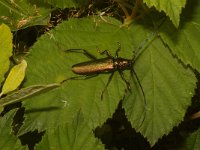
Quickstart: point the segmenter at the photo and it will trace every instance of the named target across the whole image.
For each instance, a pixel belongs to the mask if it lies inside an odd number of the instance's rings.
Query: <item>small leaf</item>
[[[0,45],[0,84],[3,80],[4,82],[4,76],[7,71],[8,71],[9,67],[9,62],[10,64],[9,57],[12,56],[12,35],[10,30],[9,27],[4,24],[3,23],[0,27],[0,42],[1,40]]]
[[[154,6],[158,11],[163,11],[165,12],[167,16],[169,16],[170,19],[177,28],[179,25],[180,19],[180,15],[183,7],[184,9],[186,2],[186,0],[144,0],[145,3],[150,7]]]
[[[14,90],[20,85],[23,80],[25,75],[25,71],[27,66],[27,64],[25,60],[21,60],[23,61],[19,64],[13,67],[10,72],[3,86],[2,91],[0,95],[1,97],[4,94],[6,94]]]
[[[25,88],[23,88],[18,91],[6,96],[7,97],[5,97],[1,99],[0,100],[0,112],[1,110],[1,106],[3,106],[13,103],[15,103],[22,100],[35,95],[43,92],[43,93],[50,90],[60,86],[60,84],[54,83],[56,84],[40,85],[36,85]]]

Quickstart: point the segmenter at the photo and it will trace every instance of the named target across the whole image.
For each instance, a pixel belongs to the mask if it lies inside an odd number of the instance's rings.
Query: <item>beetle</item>
[[[147,36],[147,38],[141,43],[137,49],[137,57],[134,53],[132,59],[128,59],[120,57],[118,57],[118,52],[121,50],[120,43],[118,49],[116,50],[115,57],[111,56],[108,52],[107,50],[106,50],[100,53],[102,54],[106,54],[108,56],[105,58],[97,59],[97,58],[84,49],[69,49],[64,51],[67,52],[72,52],[81,53],[76,50],[82,50],[81,54],[82,53],[93,60],[89,61],[83,62],[73,65],[72,67],[72,71],[76,74],[85,76],[85,79],[90,78],[99,74],[106,73],[111,73],[110,78],[109,76],[108,81],[101,95],[101,100],[103,99],[103,95],[111,80],[115,72],[118,71],[122,79],[126,84],[129,91],[130,91],[130,86],[129,82],[125,79],[123,72],[125,70],[130,70],[131,76],[135,75],[135,76],[137,80],[143,96],[145,104],[146,104],[146,100],[144,92],[142,87],[139,81],[139,79],[136,73],[133,68],[134,62],[135,62],[135,58],[138,58],[142,52],[141,51],[144,47],[147,42],[155,35],[157,35],[157,29],[159,29],[164,22],[165,22],[166,18],[162,18],[160,22],[153,32]],[[68,79],[77,79],[80,77],[72,77]]]
[[[72,70],[75,74],[82,75],[86,78],[84,79],[90,78],[96,76],[100,74],[107,73],[111,73],[108,79],[107,83],[104,88],[101,94],[101,100],[103,100],[103,95],[105,91],[109,85],[115,72],[118,71],[122,79],[126,84],[127,85],[127,89],[131,92],[129,82],[125,79],[123,71],[125,70],[129,70],[131,71],[131,75],[135,74],[136,79],[137,79],[143,95],[144,97],[144,92],[137,76],[133,68],[134,60],[135,57],[131,58],[133,59],[128,59],[117,56],[121,48],[119,43],[119,46],[115,53],[115,57],[111,56],[108,52],[107,50],[99,53],[102,54],[106,54],[107,57],[99,59],[98,59],[87,51],[88,50],[82,49],[69,49],[64,52],[76,52],[80,53],[81,52],[76,50],[81,50],[83,54],[90,58],[92,60],[88,61],[79,63],[72,66]],[[69,79],[78,79],[79,77],[80,76],[76,77],[72,77]]]

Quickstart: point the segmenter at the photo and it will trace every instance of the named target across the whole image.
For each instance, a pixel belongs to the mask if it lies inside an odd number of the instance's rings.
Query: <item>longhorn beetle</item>
[[[126,70],[130,70],[131,75],[133,75],[134,74],[137,80],[141,90],[144,97],[145,105],[146,103],[145,96],[144,92],[140,83],[137,75],[133,68],[133,65],[135,61],[135,55],[133,55],[132,59],[126,59],[118,56],[118,54],[121,48],[119,43],[119,46],[117,50],[116,49],[115,57],[111,56],[106,49],[105,51],[104,51],[99,54],[105,54],[108,56],[105,58],[98,59],[86,50],[84,49],[71,49],[65,50],[65,52],[69,52],[82,53],[91,59],[90,61],[83,62],[76,64],[72,66],[72,70],[75,74],[82,75],[82,76],[72,77],[69,79],[78,79],[83,76],[86,78],[83,79],[87,79],[96,76],[100,74],[107,73],[111,73],[111,74],[108,79],[107,83],[104,88],[101,94],[101,100],[103,99],[103,95],[105,91],[109,85],[115,72],[118,71],[123,81],[126,83],[127,87],[128,90],[131,91],[129,82],[125,79],[123,71]],[[154,35],[154,32],[148,36],[146,40],[142,42],[142,45],[137,49],[141,49],[146,42]]]
[[[126,84],[129,91],[130,91],[130,84],[125,78],[123,72],[125,70],[130,70],[130,72],[131,76],[135,75],[135,77],[137,80],[143,96],[144,98],[145,108],[146,106],[146,100],[144,92],[142,87],[139,81],[139,79],[133,67],[135,60],[139,57],[142,52],[143,51],[141,51],[149,40],[149,39],[155,35],[156,31],[155,29],[155,31],[148,35],[148,37],[140,44],[138,48],[137,55],[134,54],[134,51],[132,59],[127,59],[119,57],[118,56],[119,50],[120,52],[120,47],[116,50],[115,57],[111,56],[108,52],[107,50],[106,50],[100,53],[102,54],[106,54],[108,56],[105,58],[97,59],[97,58],[84,49],[69,49],[64,51],[67,52],[71,52],[82,53],[93,60],[89,61],[88,61],[76,64],[72,66],[72,71],[76,74],[81,75],[85,77],[84,79],[87,79],[98,75],[104,73],[111,73],[111,74],[108,79],[107,83],[103,90],[101,94],[101,100],[103,99],[103,95],[105,91],[109,85],[115,72],[118,71],[122,79]],[[157,29],[164,23],[165,19],[165,17],[157,27],[156,29]],[[146,115],[146,111],[144,111],[145,113],[141,123],[140,122],[140,126],[142,125]],[[76,77],[72,77],[68,79],[78,79],[80,76]],[[83,52],[81,52],[77,50],[81,50]]]
[[[119,46],[115,53],[115,57],[111,56],[108,52],[107,50],[99,53],[101,54],[105,54],[108,56],[105,58],[97,59],[97,58],[86,50],[84,49],[69,49],[64,51],[67,52],[83,53],[86,56],[92,60],[84,62],[83,62],[76,64],[72,66],[72,70],[75,74],[82,75],[86,78],[83,79],[87,79],[96,76],[100,74],[107,73],[111,73],[111,74],[108,79],[107,83],[103,90],[101,94],[101,100],[103,99],[103,95],[105,91],[110,83],[115,72],[118,71],[123,81],[126,83],[127,87],[128,90],[131,91],[129,82],[125,79],[123,71],[126,70],[130,70],[131,76],[134,74],[137,80],[143,96],[145,104],[146,104],[146,101],[144,92],[142,87],[139,81],[139,79],[136,73],[133,68],[134,62],[135,62],[135,58],[137,59],[142,52],[139,51],[144,47],[144,46],[147,41],[155,34],[155,31],[148,35],[148,36],[139,46],[137,49],[138,49],[137,56],[133,53],[132,59],[126,59],[118,56],[118,54],[121,48],[119,43]],[[78,76],[69,78],[70,79],[79,79],[80,77],[81,76]],[[159,26],[164,22],[162,21],[160,25]]]
[[[83,49],[68,49],[67,52],[77,52],[77,50],[82,50],[82,53],[86,55],[88,57],[92,59],[91,61],[88,61],[76,64],[72,66],[72,70],[75,74],[87,76],[85,77],[88,78],[95,76],[99,74],[106,73],[111,73],[111,75],[109,77],[106,85],[102,92],[101,96],[101,100],[103,99],[103,95],[105,91],[110,83],[115,72],[118,71],[123,81],[126,83],[128,90],[130,90],[130,86],[128,81],[125,78],[123,72],[125,70],[129,70],[133,71],[132,68],[134,61],[134,59],[127,59],[119,57],[118,56],[118,52],[119,52],[121,47],[119,46],[117,50],[116,49],[115,57],[111,56],[106,49],[105,51],[101,52],[101,54],[105,54],[108,56],[105,58],[97,59],[97,58],[85,50]],[[69,79],[76,79],[79,77],[72,77]],[[135,75],[135,72],[134,73]],[[137,76],[136,77],[137,79]],[[141,85],[140,86],[141,88]]]
[[[134,74],[137,80],[141,90],[144,97],[145,105],[146,103],[146,101],[144,92],[142,87],[139,81],[139,79],[136,73],[133,68],[134,62],[135,62],[135,58],[137,59],[142,52],[140,52],[144,47],[145,43],[147,43],[148,42],[150,38],[154,36],[156,32],[156,30],[149,34],[148,37],[138,46],[137,56],[133,53],[132,59],[127,59],[120,57],[118,57],[118,53],[119,53],[121,47],[119,46],[117,50],[116,49],[115,57],[111,56],[108,52],[107,50],[106,50],[100,53],[102,54],[106,54],[108,56],[105,58],[97,59],[97,58],[84,49],[69,49],[64,51],[67,52],[71,52],[82,53],[91,59],[93,59],[92,60],[76,64],[72,66],[72,71],[76,74],[85,76],[85,80],[86,79],[99,75],[97,74],[107,73],[111,73],[111,75],[109,77],[106,85],[102,92],[101,96],[101,100],[103,99],[103,95],[105,91],[110,83],[115,72],[118,71],[122,79],[126,84],[129,91],[130,91],[130,86],[129,82],[125,79],[123,72],[125,70],[130,70],[131,76]],[[160,24],[155,28],[158,29],[163,24],[166,18],[162,18]],[[72,77],[68,79],[78,79],[79,77],[80,76],[76,77]],[[82,52],[80,52],[77,50],[82,50]]]

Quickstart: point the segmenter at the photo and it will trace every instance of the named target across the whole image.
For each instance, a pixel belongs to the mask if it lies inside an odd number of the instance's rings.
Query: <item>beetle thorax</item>
[[[132,61],[128,59],[120,58],[116,58],[118,59],[114,59],[114,68],[116,69],[123,70],[127,70],[131,69],[132,63]]]

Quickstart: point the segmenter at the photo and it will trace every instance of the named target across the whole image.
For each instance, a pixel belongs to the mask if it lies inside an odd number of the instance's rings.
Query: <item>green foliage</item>
[[[154,6],[158,11],[163,11],[165,12],[167,16],[169,16],[170,19],[177,28],[179,25],[180,19],[180,15],[182,11],[182,10],[185,6],[186,2],[186,0],[175,0],[177,1],[171,0],[144,0],[144,4],[145,3],[150,7]]]
[[[199,150],[200,148],[200,127],[198,130],[193,133],[191,133],[188,137],[186,142],[184,146],[187,147],[185,149],[189,150],[193,149],[191,150]]]
[[[159,39],[155,39],[151,44],[145,51],[135,64],[135,69],[137,73],[141,83],[144,91],[147,105],[145,105],[142,94],[135,94],[137,93],[141,93],[139,86],[133,88],[134,93],[132,93],[125,98],[124,105],[125,110],[128,118],[131,122],[134,128],[145,136],[153,146],[164,134],[168,134],[172,129],[173,127],[178,125],[183,119],[186,112],[186,108],[191,105],[191,99],[194,93],[196,79],[192,71],[188,68],[183,67],[176,59],[174,59],[167,49]],[[133,86],[137,84],[135,82],[131,82]],[[170,115],[175,114],[177,115]]]
[[[90,18],[86,18],[84,19],[74,19],[64,22],[58,26],[49,34],[42,37],[31,49],[31,54],[27,59],[29,66],[34,65],[34,68],[30,66],[27,70],[27,80],[24,86],[28,86],[33,84],[59,82],[66,78],[75,76],[71,71],[71,66],[76,63],[89,59],[81,54],[67,53],[63,51],[70,48],[81,48],[91,49],[92,53],[101,57],[97,50],[97,47],[103,51],[106,47],[112,50],[110,52],[114,53],[118,45],[117,44],[118,40],[113,38],[120,34],[124,37],[129,33],[125,30],[119,30],[118,26],[110,25],[104,22],[99,22],[100,25],[96,27],[96,23]],[[46,108],[55,108],[49,112],[38,112],[31,114],[27,114],[27,123],[21,128],[21,132],[26,132],[31,129],[32,130],[38,129],[42,131],[47,128],[54,127],[72,120],[79,110],[83,113],[85,120],[88,120],[88,126],[92,129],[101,124],[109,117],[111,117],[124,93],[125,87],[124,83],[116,73],[109,87],[109,90],[105,93],[103,102],[101,99],[101,93],[107,82],[109,74],[105,75],[100,75],[94,78],[87,80],[73,80],[67,81],[59,88],[46,94],[35,97],[37,100],[30,101],[24,105],[27,109],[34,110]],[[72,41],[75,34],[78,34],[77,39]],[[111,41],[105,41],[106,37],[113,40]],[[44,59],[49,60],[44,64]],[[113,30],[117,31],[113,36]],[[37,63],[35,63],[35,59],[37,59]],[[74,46],[79,45],[79,47]]]
[[[5,0],[0,0],[0,7],[3,15],[8,17],[14,14],[13,23],[9,26],[14,30],[30,26],[43,24],[46,20],[45,16],[49,15],[49,4],[61,8],[80,7],[85,9],[85,16],[81,18],[69,18],[41,36],[32,46],[29,53],[26,57],[27,67],[25,78],[21,89],[14,92],[0,99],[0,104],[3,106],[23,100],[22,105],[25,108],[24,119],[23,123],[18,132],[19,136],[33,131],[46,132],[40,141],[34,148],[39,149],[104,149],[104,145],[99,139],[94,136],[94,130],[112,116],[121,101],[127,118],[133,128],[147,139],[152,148],[163,136],[168,134],[183,121],[187,110],[191,104],[191,100],[194,95],[197,80],[195,76],[194,70],[200,71],[199,35],[199,12],[200,2],[193,0],[189,1],[181,14],[182,9],[185,5],[186,1],[177,1],[145,0],[144,2],[149,6],[153,6],[160,11],[164,11],[169,18],[164,17],[160,13],[148,11],[148,14],[141,19],[131,18],[135,15],[125,16],[132,19],[129,25],[125,20],[123,25],[119,20],[113,17],[98,15],[94,12],[86,11],[88,1],[79,2],[75,1],[55,1],[35,2],[22,1],[12,3]],[[100,74],[87,79],[79,80],[72,80],[69,78],[78,76],[71,71],[71,66],[78,63],[91,60],[77,49],[84,49],[98,58],[105,58],[106,56],[99,53],[99,51],[108,50],[113,57],[118,47],[119,42],[121,46],[119,57],[130,59],[136,56],[133,68],[137,76],[131,74],[129,70],[123,71],[126,79],[130,84],[130,91],[118,72],[115,72],[109,85],[103,94],[103,100],[101,100],[101,95],[107,83],[110,73]],[[2,62],[0,62],[0,78],[2,83],[9,68],[9,57],[11,56],[11,35],[7,27],[2,24],[2,34],[0,36],[0,41],[8,41],[2,39],[9,39],[10,41],[1,46],[0,55]],[[0,122],[10,130],[12,119],[15,113],[11,111],[4,116],[0,118]],[[31,17],[36,18],[19,27],[19,22]],[[194,138],[188,137],[186,144],[188,148],[194,141]],[[9,133],[7,137],[14,144],[17,138]],[[66,52],[67,49],[76,49],[78,53],[70,52]],[[37,7],[37,13],[34,13],[34,3]],[[116,2],[124,10],[121,3]],[[22,148],[18,143],[19,149]],[[198,136],[195,140],[199,140]]]
[[[29,97],[40,94],[41,93],[43,93],[53,89],[59,87],[60,84],[49,84],[47,85],[38,85],[30,86],[26,88],[23,88],[17,91],[11,93],[0,99],[0,105],[4,106],[14,103],[21,101]]]
[[[3,117],[1,117],[0,122],[0,145],[1,149],[7,150],[16,149],[22,149],[22,147],[18,138],[14,135],[13,136],[12,130],[12,126],[13,118],[16,112],[16,110],[12,110]]]
[[[28,27],[28,26],[39,25],[46,25],[50,17],[49,13],[51,12],[50,6],[46,5],[48,4],[37,2],[39,1],[20,0],[14,1],[4,0],[0,0],[0,21],[6,23],[4,24],[8,24],[12,30],[17,30]]]
[[[37,145],[36,149],[67,149],[88,150],[100,150],[104,149],[104,147],[98,139],[93,136],[93,133],[88,126],[88,123],[84,119],[80,111],[74,118],[72,122],[71,123],[67,123],[47,131],[49,133],[45,134],[43,141],[39,144]]]
[[[20,85],[23,80],[25,76],[25,72],[26,70],[27,64],[25,60],[24,59],[21,63],[13,67],[9,73],[8,77],[6,79],[4,84],[2,88],[2,90],[0,94],[0,98],[3,95],[8,93],[14,90]]]
[[[1,70],[0,71],[0,84],[4,79],[4,74],[8,71],[10,62],[9,63],[9,58],[12,54],[12,35],[10,30],[9,27],[4,24],[1,24],[0,29],[0,34],[1,32],[0,39],[0,66]]]
[[[163,40],[170,48],[173,54],[174,54],[180,59],[187,65],[189,64],[191,66],[199,71],[200,71],[200,66],[199,64],[200,60],[200,56],[198,55],[199,51],[199,41],[198,39],[200,38],[199,21],[200,8],[200,4],[199,1],[195,0],[191,0],[191,2],[187,4],[187,5],[182,15],[182,20],[179,29],[175,29],[169,21],[167,24],[162,25],[162,32],[161,36]]]

